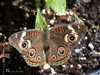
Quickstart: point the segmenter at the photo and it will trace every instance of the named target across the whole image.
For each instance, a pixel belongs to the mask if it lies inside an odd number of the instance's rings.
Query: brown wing
[[[64,39],[61,39],[65,42],[66,42],[67,45],[71,48],[77,45],[77,44],[82,38],[88,30],[87,25],[86,27],[83,23],[83,25],[73,24],[69,24],[67,25],[63,25],[57,26],[53,28],[50,30],[51,34],[56,34],[53,36],[58,36],[58,35],[62,37]]]
[[[50,30],[50,48],[48,56],[48,63],[52,64],[53,65],[61,65],[67,61],[71,53],[71,49],[79,42],[82,37],[86,32],[87,31],[86,26],[82,25],[81,27],[81,24],[79,28],[78,25],[60,25],[62,26],[58,26]]]
[[[33,29],[29,29],[31,30],[22,31],[12,34],[9,38],[9,43],[19,51],[22,55],[22,56],[25,60],[28,65],[31,66],[35,67],[40,66],[44,64],[45,64],[46,60],[43,48],[43,40],[42,42],[43,39],[42,38],[43,34],[42,36],[43,32],[37,31]]]

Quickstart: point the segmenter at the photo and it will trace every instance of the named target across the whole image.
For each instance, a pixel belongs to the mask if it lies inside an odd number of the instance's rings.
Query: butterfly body
[[[60,25],[53,28],[49,30],[50,29],[47,29],[43,31],[35,30],[36,29],[31,29],[23,31],[20,31],[11,35],[9,38],[9,43],[19,51],[19,53],[21,53],[23,58],[25,59],[26,63],[30,66],[31,66],[35,67],[44,65],[45,63],[49,63],[51,65],[61,65],[63,64],[68,60],[71,53],[71,49],[79,42],[82,37],[86,32],[87,31],[87,27],[84,25],[80,25],[79,28],[77,24],[73,25],[67,24],[69,25]]]

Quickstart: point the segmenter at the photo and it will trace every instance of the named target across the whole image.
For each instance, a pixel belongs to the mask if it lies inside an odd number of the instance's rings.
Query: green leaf
[[[58,15],[63,15],[64,11],[65,13],[66,7],[66,0],[45,0],[45,1],[49,7],[53,9]]]
[[[40,10],[38,9],[36,18],[35,25],[35,29],[38,30],[39,30],[43,31],[47,26],[47,24],[44,18],[40,12]]]

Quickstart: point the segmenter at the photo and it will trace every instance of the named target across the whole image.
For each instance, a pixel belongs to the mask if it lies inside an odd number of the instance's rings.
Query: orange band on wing
[[[60,31],[59,27],[58,29],[57,27],[56,32],[59,33]]]
[[[32,32],[29,32],[29,36],[31,39],[32,36]]]
[[[61,31],[64,32],[65,32],[65,29],[62,27]]]
[[[35,30],[33,33],[34,36],[37,36],[37,32]]]
[[[64,59],[70,56],[64,55],[62,56],[57,59],[50,59],[47,61],[52,62],[56,62]]]
[[[29,36],[31,39],[34,35],[35,38],[37,36],[37,32],[35,31],[33,32],[29,32]]]
[[[46,62],[43,60],[39,60],[41,61],[35,60],[31,59],[33,58],[27,57],[25,58],[31,62],[35,63],[39,63]]]

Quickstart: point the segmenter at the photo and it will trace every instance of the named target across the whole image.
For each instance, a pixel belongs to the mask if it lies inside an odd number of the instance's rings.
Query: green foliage
[[[92,26],[91,29],[91,33],[95,33],[99,30],[99,26]]]
[[[45,20],[40,12],[39,8],[37,11],[37,14],[35,24],[35,28],[36,30],[40,30],[43,31],[47,26],[47,24]]]
[[[66,0],[45,0],[45,1],[47,5],[48,6],[54,10],[58,15],[60,15],[64,13],[66,9]]]
[[[53,11],[54,9],[54,13],[55,12],[59,15],[63,14],[65,12],[66,8],[66,0],[45,0],[47,6],[49,6]],[[35,29],[40,30],[44,31],[43,30],[47,27],[47,24],[45,20],[40,12],[39,8],[39,4],[38,3],[37,5],[37,14],[35,24]],[[37,2],[39,3],[41,1]]]

